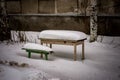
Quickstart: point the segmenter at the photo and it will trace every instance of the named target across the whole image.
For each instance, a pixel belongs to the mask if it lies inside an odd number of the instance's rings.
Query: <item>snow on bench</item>
[[[41,57],[43,57],[43,53],[45,55],[45,59],[48,60],[48,54],[53,51],[51,48],[38,44],[32,43],[26,43],[22,48],[24,51],[25,49],[27,53],[28,51],[28,56],[30,59],[32,51],[33,53],[37,53],[41,54]]]
[[[41,32],[40,33],[39,38],[49,39],[53,39],[66,40],[73,40],[77,41],[78,40],[82,40],[86,38],[86,34],[82,32],[78,31],[62,30],[45,30]]]
[[[69,45],[73,45],[74,47],[74,60],[76,60],[76,54],[77,50],[76,52],[76,46],[80,44],[82,44],[82,59],[84,59],[84,40],[86,40],[86,34],[82,32],[78,31],[63,30],[45,30],[41,32],[40,33],[39,38],[41,42],[41,44],[46,43],[46,44],[50,44],[50,48],[52,48],[52,44],[60,44]]]

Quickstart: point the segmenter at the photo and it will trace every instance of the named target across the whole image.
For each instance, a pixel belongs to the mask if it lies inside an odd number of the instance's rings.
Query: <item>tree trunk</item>
[[[97,40],[97,26],[98,28],[97,19],[97,0],[91,0],[91,1],[90,5],[91,3],[90,8],[91,8],[90,15],[90,42],[93,42]]]
[[[5,6],[6,8],[5,4],[5,0],[0,0],[0,38],[1,36],[0,41],[11,39],[10,38],[10,31],[7,21],[7,15],[6,10]]]

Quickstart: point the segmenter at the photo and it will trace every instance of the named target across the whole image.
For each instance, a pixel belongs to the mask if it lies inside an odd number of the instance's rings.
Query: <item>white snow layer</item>
[[[81,40],[86,38],[87,37],[85,33],[78,31],[62,30],[45,30],[41,32],[40,33],[39,38],[52,39],[56,39],[69,40]]]
[[[22,37],[25,41],[30,42],[39,43],[41,41],[37,38],[39,37],[39,32],[25,31],[13,31],[15,30],[11,31],[11,38],[12,40],[18,42],[16,41],[20,41],[20,36],[22,36]]]
[[[81,45],[77,46],[77,61],[74,61],[73,58],[73,50],[74,52],[73,46],[59,45],[53,45],[52,48],[53,52],[54,50],[54,54],[49,54],[48,57],[49,60],[45,60],[41,58],[40,58],[39,54],[32,54],[32,56],[31,58],[27,58],[27,53],[20,49],[26,44],[22,43],[11,43],[7,44],[2,42],[0,44],[0,60],[11,61],[15,61],[19,63],[26,63],[30,65],[28,68],[24,68],[12,67],[0,64],[0,80],[11,80],[9,79],[16,80],[41,80],[42,76],[43,77],[45,78],[42,80],[120,80],[120,37],[100,36],[99,35],[97,42],[89,43],[89,39],[88,38],[85,42],[85,60],[81,61],[81,56],[80,56],[82,52],[81,47]],[[27,38],[31,40],[28,41],[35,42],[37,39],[36,33],[38,36],[39,32],[24,32],[28,34]],[[89,37],[90,36],[86,37],[89,38]],[[38,43],[40,43],[39,40]],[[32,39],[31,37],[32,35]],[[41,76],[40,74],[41,72]]]
[[[0,66],[0,70],[2,70],[0,73],[0,80],[60,80],[57,78],[51,78],[51,76],[47,74],[46,73],[33,68],[28,68],[30,67],[26,68],[22,68],[12,67],[1,65]]]
[[[52,49],[48,47],[38,44],[34,43],[26,43],[23,47],[23,48],[28,49],[40,50],[49,51],[47,52],[52,51]]]

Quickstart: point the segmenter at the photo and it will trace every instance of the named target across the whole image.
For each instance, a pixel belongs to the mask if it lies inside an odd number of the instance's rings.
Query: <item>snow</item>
[[[60,39],[65,40],[81,40],[86,38],[86,34],[82,32],[78,31],[62,30],[45,30],[41,32],[40,33],[39,38],[52,39],[59,39],[62,40]]]
[[[21,78],[22,74],[19,70],[12,68],[6,66],[0,65],[0,69],[2,69],[2,72],[0,72],[0,80],[22,80],[22,76]],[[11,73],[12,73],[12,74],[11,75]]]
[[[19,33],[23,34],[21,35],[25,37],[22,38],[25,38],[23,39],[29,42],[39,43],[40,41],[39,39],[38,41],[39,32],[27,31],[16,31],[12,30],[11,33],[11,39],[14,41],[19,42],[20,41],[19,34]]]
[[[15,61],[19,63],[19,64],[24,63],[30,64],[29,65],[29,67],[23,67],[11,66],[7,64],[1,64],[0,62],[0,80],[120,80],[120,37],[100,36],[99,36],[97,41],[92,43],[89,43],[89,36],[87,36],[87,40],[85,42],[85,60],[82,61],[81,58],[82,49],[81,51],[81,45],[77,46],[77,61],[74,61],[73,58],[73,46],[61,45],[54,45],[53,44],[52,49],[54,52],[53,54],[49,54],[48,57],[49,60],[45,60],[41,58],[40,58],[39,54],[32,54],[32,57],[30,58],[27,57],[27,53],[20,49],[27,43],[17,43],[11,42],[7,44],[5,40],[5,42],[0,42],[0,60],[5,61]],[[32,36],[32,39],[28,41],[35,41],[34,39],[38,40],[37,39],[37,36],[34,34],[38,34],[39,33],[32,34],[35,32],[29,32],[28,36],[35,35],[36,36]]]
[[[0,74],[0,80],[60,80],[58,78],[51,78],[51,76],[50,76],[47,74],[43,72],[36,69],[30,68],[15,68],[14,66],[14,68],[2,65],[0,65],[0,69],[2,69],[2,72]],[[51,79],[49,79],[50,77]]]
[[[50,48],[39,44],[33,43],[26,43],[23,47],[25,49],[29,49],[40,50],[49,51],[47,52],[52,51],[54,51]]]

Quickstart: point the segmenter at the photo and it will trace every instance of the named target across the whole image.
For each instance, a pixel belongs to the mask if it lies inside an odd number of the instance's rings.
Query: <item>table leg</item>
[[[84,40],[82,43],[82,60],[86,59],[85,58],[84,53]]]
[[[52,44],[50,44],[50,48],[52,48]]]
[[[76,51],[77,47],[75,43],[74,48],[74,61],[78,60],[77,59],[76,57],[76,53],[77,49]]]
[[[43,54],[41,53],[40,57],[43,58]]]

